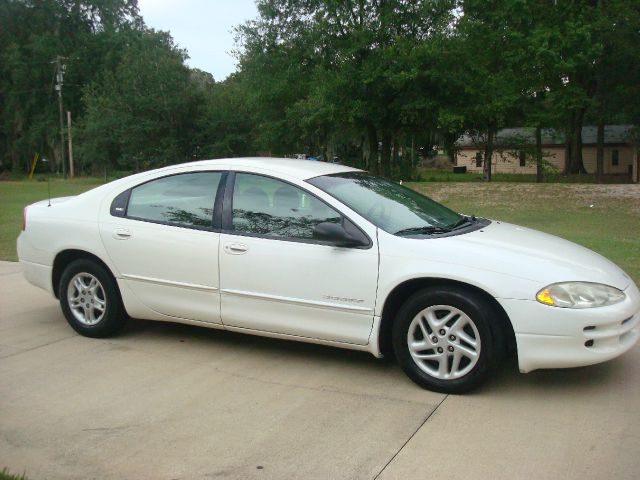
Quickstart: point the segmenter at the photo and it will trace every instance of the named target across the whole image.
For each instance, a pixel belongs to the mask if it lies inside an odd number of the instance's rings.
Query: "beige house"
[[[499,131],[496,139],[492,161],[492,173],[522,173],[535,174],[536,167],[531,155],[535,142],[535,130],[528,128],[512,128]],[[629,125],[611,125],[605,127],[604,150],[604,174],[619,177],[628,181],[639,182],[640,159],[636,148],[628,139],[630,131],[633,127]],[[465,166],[470,172],[483,172],[484,138],[464,135],[456,141],[455,166]],[[550,167],[562,172],[565,168],[566,152],[564,137],[551,129],[543,129],[542,136],[543,154]],[[583,155],[583,163],[588,173],[596,173],[596,148],[597,128],[593,126],[587,126],[582,129]]]

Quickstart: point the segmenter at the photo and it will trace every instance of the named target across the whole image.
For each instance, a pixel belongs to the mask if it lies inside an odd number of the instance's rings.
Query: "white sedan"
[[[25,208],[23,230],[18,240],[18,252],[27,280],[58,297],[66,319],[77,332],[90,337],[106,337],[118,331],[129,317],[183,323],[367,351],[376,356],[394,355],[407,375],[420,386],[443,392],[463,392],[479,385],[506,353],[516,351],[521,372],[544,368],[583,366],[609,360],[629,350],[640,337],[640,292],[632,280],[616,265],[588,249],[550,235],[498,221],[461,215],[401,185],[346,166],[300,160],[252,158],[203,161],[167,167],[114,181],[77,196],[36,203]]]

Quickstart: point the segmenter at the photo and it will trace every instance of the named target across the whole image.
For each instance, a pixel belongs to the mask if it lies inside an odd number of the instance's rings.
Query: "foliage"
[[[137,170],[189,160],[195,153],[192,141],[196,129],[193,119],[203,96],[203,88],[194,88],[188,68],[184,65],[185,53],[175,48],[170,36],[165,33],[148,30],[127,32],[129,39],[116,68],[105,72],[85,88],[83,98],[86,110],[77,139],[79,156],[92,159],[93,164]]]
[[[135,171],[194,159],[258,154],[289,155],[303,153],[334,159],[398,178],[412,178],[419,159],[437,145],[453,158],[456,138],[467,131],[483,139],[485,175],[489,180],[497,130],[504,127],[554,128],[565,132],[570,155],[569,172],[582,172],[580,134],[583,123],[640,123],[640,109],[633,99],[640,95],[640,4],[632,0],[581,0],[555,3],[549,0],[257,0],[259,17],[236,27],[238,72],[219,82],[208,73],[186,67],[187,52],[177,48],[169,34],[148,28],[139,14],[136,0],[0,0],[0,166],[16,172],[26,172],[35,153],[47,158],[49,167],[60,172],[62,150],[55,83],[55,61],[59,56],[66,67],[63,86],[64,108],[73,114],[76,170],[93,175],[114,170]],[[544,167],[544,157],[529,144],[527,157]]]

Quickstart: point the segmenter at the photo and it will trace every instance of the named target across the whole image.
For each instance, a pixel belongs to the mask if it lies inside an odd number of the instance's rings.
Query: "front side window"
[[[380,228],[392,234],[403,235],[415,234],[421,231],[428,233],[437,233],[456,228],[465,222],[465,218],[459,214],[440,204],[408,188],[380,177],[374,176],[364,172],[350,172],[311,178],[308,182],[326,192],[343,203]]]
[[[258,175],[242,173],[236,173],[232,204],[232,228],[233,232],[297,239],[312,239],[314,227],[321,222],[332,222],[337,223],[341,221],[341,215],[336,211],[312,195],[297,187],[275,179]]]
[[[132,189],[127,209],[127,217],[137,219],[185,227],[198,228],[211,228],[215,198],[222,174],[221,172],[197,172],[174,175],[161,178],[148,182]]]

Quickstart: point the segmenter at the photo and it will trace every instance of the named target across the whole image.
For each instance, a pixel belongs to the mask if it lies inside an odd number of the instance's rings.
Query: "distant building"
[[[492,173],[536,173],[536,166],[530,154],[535,147],[535,128],[510,128],[498,131],[495,142],[492,160]],[[639,182],[640,161],[637,148],[630,142],[629,135],[633,125],[609,125],[605,127],[604,146],[604,174],[619,177],[628,181]],[[485,139],[464,134],[456,142],[456,152],[455,161],[457,166],[466,166],[469,172],[482,172]],[[565,170],[566,160],[566,148],[564,135],[552,129],[542,129],[542,144],[545,160],[560,171]],[[583,149],[582,153],[584,166],[588,173],[594,174],[596,170],[597,130],[596,126],[585,126],[582,130]]]

